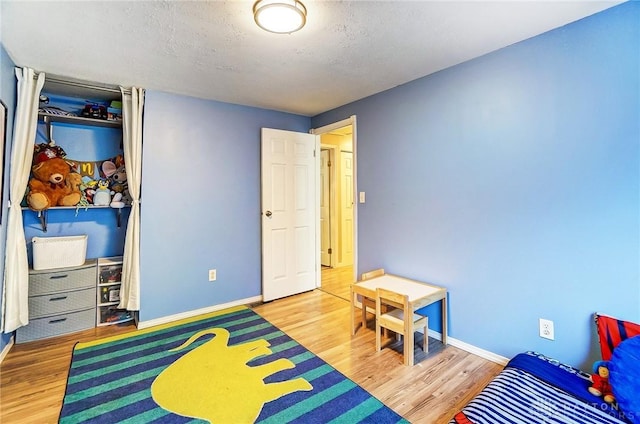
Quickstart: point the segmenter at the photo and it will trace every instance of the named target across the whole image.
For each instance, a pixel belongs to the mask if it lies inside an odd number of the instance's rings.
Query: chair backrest
[[[379,268],[381,269],[377,269],[366,272],[361,274],[361,280],[366,280],[380,276],[384,275],[385,273],[384,268]]]
[[[404,310],[408,310],[408,295],[402,294],[389,290],[382,288],[376,288],[376,301],[381,304],[390,305]],[[379,311],[380,311],[380,308],[375,308]]]

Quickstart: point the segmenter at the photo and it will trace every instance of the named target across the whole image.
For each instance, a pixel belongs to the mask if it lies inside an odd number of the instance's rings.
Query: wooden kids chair
[[[423,345],[422,348],[426,354],[428,351],[428,317],[412,313],[412,309],[409,303],[408,296],[385,289],[379,288],[376,291],[376,351],[381,351],[381,336],[380,331],[382,327],[403,336],[404,346],[404,364],[411,366],[414,364],[414,348],[413,343],[409,344],[409,340],[414,340],[409,335],[413,336],[416,329],[422,327],[424,331]],[[397,308],[386,312],[381,312],[383,305],[388,305]]]
[[[367,307],[371,309],[375,309],[376,305],[375,299],[366,298],[363,295],[362,300],[362,316],[361,321],[363,328],[366,328],[367,318],[366,320]],[[370,279],[381,276],[385,274],[383,267],[378,269],[372,270],[361,274],[361,281],[369,280]]]

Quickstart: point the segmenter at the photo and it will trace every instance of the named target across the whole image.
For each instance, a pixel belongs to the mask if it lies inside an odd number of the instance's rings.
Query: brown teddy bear
[[[32,168],[32,177],[29,182],[29,192],[27,196],[27,203],[32,210],[41,211],[53,206],[75,206],[81,200],[81,193],[78,188],[77,184],[69,184],[66,182],[76,180],[73,176],[69,179],[71,172],[71,166],[61,157],[59,157],[57,151],[50,149],[45,149],[39,152],[37,148],[34,158],[34,164]]]

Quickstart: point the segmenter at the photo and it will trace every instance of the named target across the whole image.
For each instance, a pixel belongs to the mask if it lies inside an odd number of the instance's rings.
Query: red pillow
[[[602,359],[606,361],[610,360],[614,349],[618,344],[627,339],[634,336],[640,335],[640,324],[634,323],[629,321],[621,320],[599,313],[595,313],[594,317],[598,333]]]

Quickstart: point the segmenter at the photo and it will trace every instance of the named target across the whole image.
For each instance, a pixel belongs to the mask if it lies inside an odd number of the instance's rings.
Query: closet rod
[[[45,82],[49,82],[54,83],[67,85],[77,87],[103,91],[117,93],[121,93],[120,89],[107,87],[103,87],[86,83],[84,83],[55,78],[56,77],[45,77]],[[131,93],[130,89],[123,89],[127,95]]]
[[[120,89],[107,87],[103,87],[95,85],[92,85],[88,83],[84,83],[66,80],[53,77],[45,76],[45,82],[67,85],[76,87],[102,91],[116,93],[121,93]],[[126,88],[124,90],[125,94],[131,94],[131,90]],[[34,77],[34,79],[37,79],[38,75],[37,73]]]

